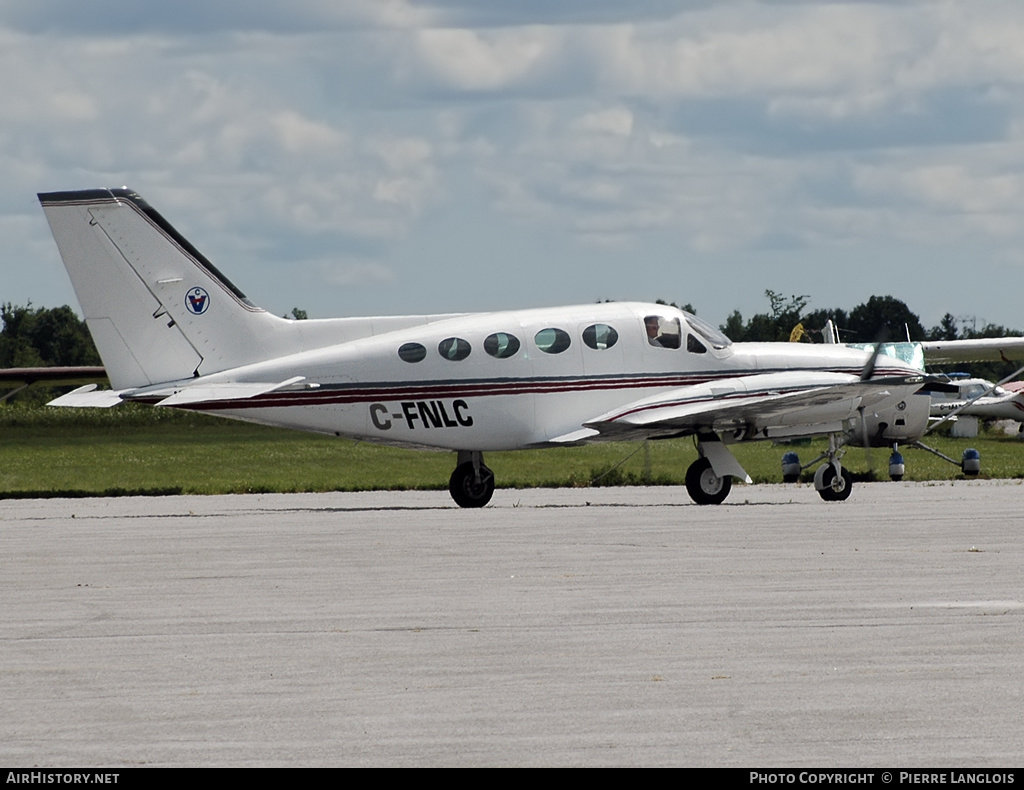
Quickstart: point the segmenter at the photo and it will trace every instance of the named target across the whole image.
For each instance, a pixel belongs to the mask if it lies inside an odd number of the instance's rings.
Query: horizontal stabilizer
[[[281,382],[272,383],[262,382],[234,382],[199,384],[187,387],[165,398],[156,404],[162,406],[178,406],[215,401],[220,401],[246,399],[286,388],[305,379],[301,376],[297,376]]]
[[[85,385],[74,390],[47,403],[47,405],[61,407],[100,408],[109,408],[120,404],[124,401],[121,396],[127,390],[97,390],[97,383]]]

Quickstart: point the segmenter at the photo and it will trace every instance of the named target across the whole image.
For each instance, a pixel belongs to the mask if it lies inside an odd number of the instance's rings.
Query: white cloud
[[[575,132],[605,134],[627,137],[632,134],[634,117],[632,112],[625,106],[617,106],[597,111],[588,113],[574,121],[571,126]]]
[[[286,152],[294,154],[301,153],[307,154],[312,153],[331,155],[337,155],[345,151],[348,140],[347,135],[325,123],[311,120],[292,110],[285,110],[274,113],[270,118],[270,123],[276,132],[281,146]]]
[[[392,171],[398,171],[421,168],[430,166],[432,157],[432,146],[427,140],[420,138],[374,138],[367,141],[365,147],[376,156]]]
[[[979,158],[969,165],[965,163],[946,163],[938,161],[858,167],[854,182],[867,196],[890,206],[899,205],[901,216],[911,209],[918,219],[914,224],[904,223],[904,229],[894,229],[894,235],[916,237],[949,238],[971,233],[1005,237],[1020,236],[1024,211],[1021,207],[1024,194],[1024,162],[1019,158],[1012,172],[1003,172],[998,163],[986,162]]]
[[[560,37],[550,29],[535,27],[492,30],[483,32],[463,29],[427,29],[420,31],[416,38],[416,46],[423,65],[445,84],[453,88],[472,91],[497,89],[515,84],[539,68],[547,56],[558,44]]]
[[[847,6],[799,6],[770,15],[754,10],[750,15],[738,15],[735,8],[721,5],[705,13],[677,17],[674,21],[643,26],[619,25],[590,32],[595,61],[605,85],[614,90],[643,96],[740,96],[763,91],[817,91],[885,80],[886,68],[901,51],[905,41],[891,31],[893,12],[876,4],[868,11]]]

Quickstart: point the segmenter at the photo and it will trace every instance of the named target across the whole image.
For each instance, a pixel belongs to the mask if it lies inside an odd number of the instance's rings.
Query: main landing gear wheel
[[[719,504],[726,499],[731,490],[733,480],[729,476],[719,477],[714,473],[710,461],[703,456],[691,464],[687,471],[685,481],[688,493],[693,501],[698,505]]]
[[[480,508],[485,506],[490,500],[493,494],[495,485],[493,472],[487,467],[481,464],[479,468],[479,483],[476,479],[473,463],[468,462],[458,465],[450,477],[449,490],[451,496],[458,506],[465,508]]]
[[[826,464],[821,469],[821,486],[818,490],[822,499],[826,501],[844,501],[851,495],[853,481],[851,473],[844,467],[841,472],[838,484],[835,469],[832,464]]]

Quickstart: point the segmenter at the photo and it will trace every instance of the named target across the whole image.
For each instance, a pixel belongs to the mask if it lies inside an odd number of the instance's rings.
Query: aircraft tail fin
[[[294,350],[295,335],[287,329],[292,324],[257,307],[138,194],[125,188],[38,194],[89,327],[114,389],[124,389],[200,376],[260,361]]]

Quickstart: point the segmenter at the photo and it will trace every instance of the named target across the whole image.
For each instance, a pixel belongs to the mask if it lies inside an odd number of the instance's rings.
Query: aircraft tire
[[[687,470],[685,482],[688,493],[692,500],[698,505],[721,504],[729,495],[732,485],[732,480],[730,476],[718,477],[712,469],[711,462],[703,457],[696,460]]]
[[[835,478],[835,472],[834,467],[830,464],[826,464],[822,473],[822,483],[824,487],[819,490],[820,497],[826,501],[844,501],[849,498],[853,486],[852,475],[846,468],[841,468],[841,476],[843,480],[843,487],[837,491],[832,487],[832,483]]]
[[[493,494],[495,485],[493,472],[484,465],[480,465],[480,482],[476,483],[473,465],[470,461],[456,467],[449,480],[449,491],[452,498],[460,508],[480,508],[488,504]]]

